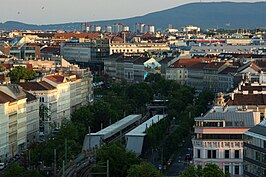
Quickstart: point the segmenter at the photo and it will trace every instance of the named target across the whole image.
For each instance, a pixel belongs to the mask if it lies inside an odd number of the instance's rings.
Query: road
[[[180,153],[179,153],[177,158],[173,161],[168,170],[166,176],[168,177],[177,176],[181,174],[188,165],[189,167],[189,161],[185,160],[186,154],[189,150],[187,149],[190,148],[192,149],[192,143],[190,137],[190,135],[182,148],[181,147]]]

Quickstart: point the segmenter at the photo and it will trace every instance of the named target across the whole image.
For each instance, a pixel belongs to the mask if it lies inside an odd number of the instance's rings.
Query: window
[[[224,169],[226,170],[223,172],[227,173],[230,173],[229,169],[229,165],[225,165]]]
[[[228,159],[229,158],[231,157],[229,155],[230,151],[229,150],[225,150],[224,153],[224,158]]]
[[[216,150],[212,150],[212,158],[214,158],[215,160],[216,156]]]
[[[255,153],[257,162],[258,161],[261,161],[261,156],[260,152],[256,151]]]
[[[215,159],[216,157],[216,150],[208,150],[208,158],[210,159],[211,158]]]
[[[200,158],[201,158],[200,154],[200,150],[198,148],[197,153],[197,157]]]
[[[240,154],[239,150],[235,150],[235,158],[240,158]]]
[[[208,150],[208,157],[210,160],[211,156],[211,150]]]
[[[237,164],[235,167],[235,175],[239,175],[239,166]]]
[[[232,126],[232,122],[226,122],[226,126]]]

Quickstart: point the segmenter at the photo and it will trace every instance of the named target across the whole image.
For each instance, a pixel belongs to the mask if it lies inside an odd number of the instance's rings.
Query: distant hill
[[[172,24],[174,28],[179,28],[188,25],[194,25],[198,26],[202,28],[239,28],[266,28],[266,2],[258,2],[252,3],[242,2],[238,3],[234,2],[203,2],[201,3],[192,3],[183,5],[169,9],[157,12],[146,14],[148,15],[134,17],[125,19],[118,19],[112,20],[91,22],[91,24],[97,24],[103,26],[108,24],[111,25],[114,23],[123,23],[128,25],[133,29],[134,24],[138,22],[149,24],[153,24],[158,29],[167,29],[168,24]],[[19,29],[24,30],[28,29],[31,30],[35,29],[48,30],[80,30],[80,23],[68,23],[64,24],[44,25],[36,25],[20,23],[21,22],[8,21],[10,22],[0,23],[0,30],[10,30]]]

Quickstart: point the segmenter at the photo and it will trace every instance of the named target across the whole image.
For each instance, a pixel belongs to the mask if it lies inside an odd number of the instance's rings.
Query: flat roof
[[[126,136],[144,136],[147,134],[143,132],[147,131],[146,130],[146,128],[148,128],[152,126],[152,125],[157,123],[158,122],[162,119],[166,117],[168,115],[166,114],[162,115],[156,115],[151,118],[140,125],[126,134]]]
[[[91,136],[103,136],[104,138],[105,139],[110,137],[115,134],[121,130],[122,130],[133,123],[142,118],[142,115],[140,114],[133,114],[135,115],[130,115],[122,119],[107,127],[95,133],[91,133]]]

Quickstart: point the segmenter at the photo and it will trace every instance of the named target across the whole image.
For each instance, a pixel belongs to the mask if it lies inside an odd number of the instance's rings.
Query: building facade
[[[261,123],[252,128],[246,132],[245,131],[244,140],[244,176],[247,177],[265,177],[266,175],[266,120],[263,120]]]
[[[193,147],[194,165],[202,165],[203,167],[208,163],[213,163],[219,166],[224,172],[228,172],[232,176],[236,177],[243,176],[243,136],[245,131],[254,126],[260,122],[260,112],[253,112],[252,110],[248,110],[242,107],[226,107],[222,106],[215,106],[204,116],[195,118],[195,138],[192,139]]]
[[[123,53],[130,54],[139,53],[143,53],[151,51],[166,51],[170,50],[170,47],[165,43],[112,43],[109,45],[110,49],[110,55],[112,55],[114,53]]]
[[[39,114],[39,100],[33,95],[25,91],[27,100],[26,101],[26,106],[27,116],[26,114],[27,120],[26,122],[27,126],[27,142],[26,146],[27,148],[33,143],[38,142],[39,138],[39,128],[40,130],[39,121],[40,123]]]
[[[13,157],[17,154],[19,154],[25,149],[26,145],[27,128],[26,123],[27,125],[26,102],[26,95],[21,88],[16,85],[0,85],[0,114],[1,120],[0,118],[1,124],[0,137],[1,141],[0,146],[0,157],[1,161],[7,160]]]

